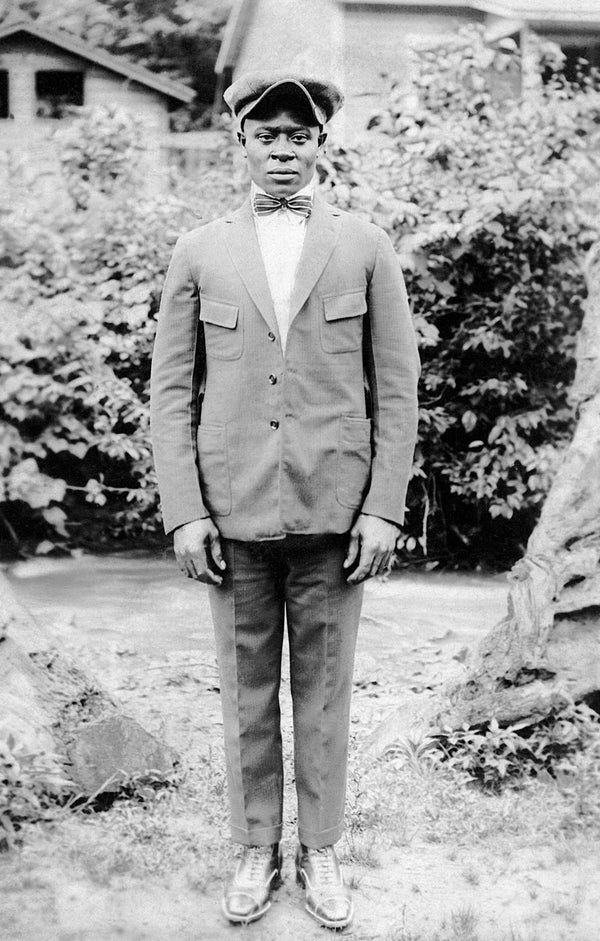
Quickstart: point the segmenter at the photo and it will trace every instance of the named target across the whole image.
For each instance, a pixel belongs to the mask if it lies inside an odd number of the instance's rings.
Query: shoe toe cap
[[[225,901],[225,906],[228,913],[240,918],[248,917],[256,913],[261,908],[256,899],[246,892],[232,892],[227,895]]]
[[[353,911],[353,907],[351,899],[346,895],[340,895],[326,899],[322,899],[316,907],[316,913],[319,917],[328,922],[343,924],[347,924],[352,919]]]

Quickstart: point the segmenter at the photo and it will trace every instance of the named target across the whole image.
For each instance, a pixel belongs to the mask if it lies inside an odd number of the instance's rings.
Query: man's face
[[[293,195],[309,183],[314,174],[319,148],[325,139],[318,126],[309,126],[288,110],[281,110],[266,119],[256,120],[250,117],[245,120],[240,141],[246,153],[250,175],[255,184],[271,195],[280,197]]]

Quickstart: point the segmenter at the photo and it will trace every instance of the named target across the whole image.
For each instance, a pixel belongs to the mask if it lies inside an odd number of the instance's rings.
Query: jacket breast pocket
[[[243,350],[243,330],[238,306],[209,297],[200,293],[200,319],[204,326],[205,341],[207,356],[225,360],[232,360],[240,357]]]
[[[360,349],[362,344],[363,326],[363,319],[367,309],[367,301],[364,287],[339,294],[324,296],[323,301],[324,315],[321,321],[321,343],[323,350],[327,353],[339,353],[352,352]]]

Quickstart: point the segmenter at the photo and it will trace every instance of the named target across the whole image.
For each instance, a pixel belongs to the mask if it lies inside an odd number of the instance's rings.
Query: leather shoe
[[[270,897],[272,890],[278,887],[281,881],[282,856],[277,843],[267,847],[251,846],[244,847],[233,877],[225,889],[222,902],[223,913],[231,922],[245,924],[256,921],[267,911],[271,904]]]
[[[333,845],[318,849],[309,848],[301,844],[296,855],[296,870],[297,880],[305,889],[306,910],[324,927],[336,929],[344,928],[351,922],[354,912],[350,891],[344,882]]]

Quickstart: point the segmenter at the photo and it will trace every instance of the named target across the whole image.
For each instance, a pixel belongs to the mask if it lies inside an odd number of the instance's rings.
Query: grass
[[[500,793],[484,793],[465,772],[433,760],[432,750],[415,741],[407,753],[392,753],[383,761],[366,754],[356,738],[352,744],[348,773],[347,830],[340,847],[348,883],[357,893],[358,927],[347,936],[355,941],[493,941],[539,941],[548,938],[579,941],[577,919],[585,898],[549,890],[549,877],[560,880],[592,857],[600,832],[597,760],[588,754],[577,757],[577,779],[567,773],[562,781],[529,779]],[[218,922],[218,899],[223,876],[232,866],[232,852],[227,840],[227,814],[222,747],[199,746],[191,731],[190,741],[179,750],[190,757],[178,787],[143,793],[144,799],[119,800],[103,813],[57,809],[50,824],[23,827],[24,847],[0,858],[0,888],[11,900],[3,925],[12,938],[19,937],[28,904],[43,929],[58,879],[77,881],[106,898],[126,887],[157,886],[164,897],[204,899]],[[514,916],[509,897],[502,925],[490,936],[488,890],[501,880],[513,886],[526,917]],[[295,817],[291,742],[284,737],[286,769],[286,866],[293,851]],[[302,918],[301,897],[289,883],[275,909]],[[252,938],[275,941],[267,918],[254,931]],[[435,882],[439,877],[453,886],[446,897]],[[427,868],[432,859],[438,868],[430,879]],[[301,935],[304,941],[325,937],[318,933]]]
[[[428,890],[419,873],[407,873],[401,915],[381,929],[351,935],[358,941],[489,941],[483,922],[485,913],[476,901],[481,875],[481,861],[485,856],[490,880],[507,869],[506,856],[525,847],[542,845],[551,849],[537,855],[541,872],[544,865],[577,866],[579,854],[567,798],[557,785],[532,781],[520,789],[497,795],[486,794],[448,767],[420,770],[418,764],[373,760],[355,747],[351,756],[348,787],[348,826],[341,848],[349,883],[359,898],[371,899],[374,886],[385,886],[388,875],[381,862],[396,858],[418,859],[421,845],[440,846],[439,856],[473,893],[474,902],[457,902],[424,924],[417,912],[427,905]],[[231,851],[226,839],[226,804],[221,752],[215,750],[186,768],[179,788],[160,790],[144,801],[117,801],[104,814],[59,810],[53,823],[27,831],[22,851],[0,860],[0,889],[43,899],[52,888],[48,865],[70,872],[100,891],[159,880],[166,884],[176,876],[188,892],[218,897],[220,881],[231,865]],[[561,896],[550,905],[541,888],[527,897],[527,901],[568,927],[576,925],[576,904]],[[493,936],[496,941],[537,941],[535,933],[517,925]],[[9,911],[5,924],[18,937],[19,915],[15,909]],[[589,839],[590,833],[578,828],[578,839]],[[271,939],[265,918],[264,938]]]

